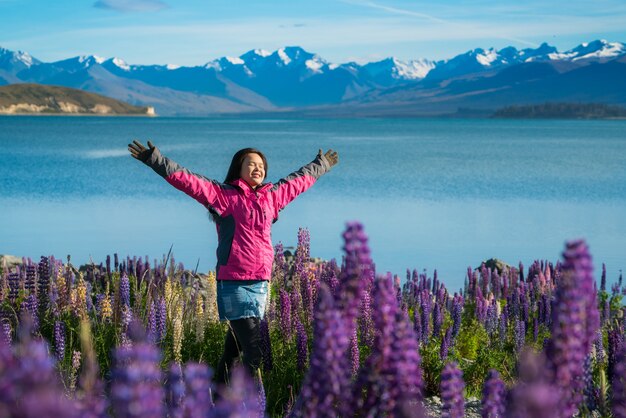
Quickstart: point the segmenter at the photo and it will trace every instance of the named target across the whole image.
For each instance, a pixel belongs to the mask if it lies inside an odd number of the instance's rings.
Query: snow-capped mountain
[[[328,62],[320,56],[297,46],[284,47],[272,52],[255,48],[237,57],[221,57],[201,66],[189,67],[170,65],[132,65],[117,57],[106,59],[94,55],[80,56],[45,64],[24,52],[13,52],[0,47],[0,85],[26,82],[73,87],[107,95],[134,104],[155,106],[158,114],[193,114],[274,110],[278,108],[298,109],[309,106],[355,106],[361,103],[377,103],[383,99],[390,103],[409,103],[418,97],[426,104],[436,99],[442,103],[466,103],[469,97],[480,96],[483,91],[511,91],[514,86],[526,85],[529,90],[503,101],[517,99],[532,90],[528,83],[541,85],[540,81],[550,79],[545,92],[538,91],[535,97],[555,98],[582,79],[597,87],[599,102],[605,97],[615,98],[614,92],[619,92],[626,64],[626,46],[621,43],[599,40],[582,44],[568,51],[560,52],[554,47],[544,43],[536,48],[519,49],[508,47],[499,50],[477,48],[449,59],[435,62],[424,59],[404,61],[392,57],[363,65],[352,62],[340,64]],[[602,83],[613,83],[613,88],[604,88]],[[594,74],[602,74],[598,80]]]
[[[403,82],[407,82],[423,79],[435,66],[435,62],[424,59],[405,62],[392,57],[377,62],[369,63],[363,66],[363,70],[372,77],[375,82],[383,86],[391,86]]]
[[[611,59],[626,54],[626,45],[618,42],[608,42],[605,40],[598,40],[588,43],[584,43],[570,50],[563,53],[559,53],[556,51],[548,56],[552,60],[567,60],[571,61]]]
[[[27,53],[22,51],[14,52],[0,47],[0,85],[19,83],[20,79],[16,75],[21,71],[40,64],[40,62]]]

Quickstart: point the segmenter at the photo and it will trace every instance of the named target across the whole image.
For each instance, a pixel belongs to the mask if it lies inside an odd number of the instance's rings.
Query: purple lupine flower
[[[417,418],[425,415],[421,407],[423,392],[423,384],[421,368],[420,369],[421,360],[418,349],[417,338],[410,325],[410,321],[404,312],[397,311],[396,315],[391,356],[392,371],[395,376],[390,383],[392,397],[396,399],[396,405],[393,412],[393,416],[412,416]]]
[[[65,354],[65,324],[61,321],[55,321],[54,335],[55,349],[57,359],[60,363],[63,361]]]
[[[298,417],[309,417],[321,412],[329,415],[337,415],[336,405],[344,398],[349,386],[349,376],[346,372],[349,368],[346,355],[349,344],[349,335],[346,331],[345,319],[341,312],[335,307],[333,298],[327,286],[322,284],[319,291],[319,296],[315,314],[313,347],[310,358],[310,366],[305,377],[297,400],[291,411],[291,416]]]
[[[361,294],[361,302],[359,322],[360,324],[360,329],[362,338],[366,345],[371,346],[374,341],[374,336],[375,332],[373,323],[372,312],[372,299],[371,294],[373,286],[373,276],[369,275],[368,277],[362,277],[363,282],[363,291]]]
[[[263,418],[265,417],[265,413],[267,404],[266,394],[264,386],[262,382],[258,382],[257,386],[258,412],[259,412],[258,417]]]
[[[463,393],[465,386],[462,376],[462,373],[455,362],[451,362],[446,364],[441,373],[441,382],[440,387],[442,403],[442,417],[451,418],[463,418],[464,414],[464,398]]]
[[[127,275],[123,275],[120,279],[119,286],[120,303],[125,307],[130,307],[130,283],[129,279]]]
[[[107,255],[106,260],[106,269],[107,275],[110,279],[111,275],[111,259],[110,255]]]
[[[602,263],[601,283],[600,290],[603,292],[607,291],[606,290],[606,268],[605,263]]]
[[[499,373],[494,369],[491,369],[484,383],[481,410],[481,418],[503,418],[505,415],[505,387],[503,382],[500,377]]]
[[[487,308],[485,321],[484,323],[485,329],[490,336],[493,336],[497,330],[498,324],[497,308],[496,304],[496,300],[494,298]]]
[[[432,317],[433,317],[433,331],[432,336],[435,337],[440,335],[443,322],[444,311],[443,313],[444,308],[441,303],[436,301],[434,305]]]
[[[163,341],[166,335],[166,329],[167,309],[165,300],[164,296],[159,299],[159,304],[156,319],[157,336],[157,340],[159,343]]]
[[[37,284],[36,280],[37,270],[36,265],[30,264],[25,266],[25,289],[31,294],[36,294],[36,290]]]
[[[608,298],[604,301],[603,308],[601,318],[601,323],[604,324],[611,320],[610,309],[610,302]]]
[[[310,260],[310,234],[307,228],[299,228],[297,236],[298,236],[298,241],[296,249],[296,253],[294,259],[294,273],[297,277],[301,277],[304,273],[305,268],[305,264]]]
[[[421,314],[422,327],[421,325],[422,335],[421,340],[423,345],[427,345],[429,340],[430,334],[430,318],[432,307],[432,303],[431,296],[429,290],[423,290],[421,294],[421,310],[422,316]]]
[[[451,313],[453,322],[452,331],[452,338],[456,339],[460,331],[461,327],[462,314],[464,305],[464,301],[462,295],[455,293],[453,300],[452,311]]]
[[[600,363],[604,363],[605,352],[603,344],[603,338],[602,331],[598,329],[596,338],[594,341],[595,354],[595,358],[596,362]]]
[[[614,418],[626,418],[626,344],[623,345],[614,368],[614,373],[611,382],[611,390],[612,396],[611,405],[611,409]]]
[[[312,278],[308,272],[304,272],[301,277],[301,285],[300,287],[302,295],[303,314],[307,325],[309,325],[311,320],[313,316],[314,302],[314,283],[312,283]]]
[[[22,302],[21,308],[22,312],[28,312],[32,319],[32,324],[33,332],[38,332],[39,328],[38,306],[36,296],[33,292]]]
[[[180,364],[172,361],[169,366],[165,386],[165,396],[168,414],[169,417],[176,418],[182,418],[184,413],[183,408],[183,404],[185,397],[185,381],[184,381],[182,368]]]
[[[416,338],[419,345],[421,342],[422,335],[422,330],[421,328],[422,324],[421,319],[421,315],[417,306],[416,305],[414,312],[414,320],[413,320],[415,335],[416,333]]]
[[[554,418],[557,413],[559,405],[559,392],[557,387],[545,379],[546,361],[542,353],[536,354],[530,350],[526,350],[521,353],[518,367],[519,373],[519,377],[517,383],[511,389],[508,394],[507,399],[506,412],[504,416],[508,418]]]
[[[440,349],[440,356],[441,360],[445,362],[446,361],[451,344],[452,340],[452,328],[448,327],[442,339]]]
[[[585,356],[589,353],[599,325],[599,316],[595,300],[596,295],[593,285],[591,258],[583,240],[568,243],[563,254],[564,260],[556,291],[552,323],[552,337],[547,348],[548,359],[550,366],[552,381],[559,390],[561,399],[558,410],[563,417],[571,417],[575,412],[582,401],[582,376]]]
[[[8,276],[9,293],[8,295],[11,302],[11,303],[15,303],[19,293],[19,282],[20,278],[19,273],[9,273]]]
[[[592,412],[597,408],[596,399],[596,389],[593,382],[592,371],[592,365],[591,356],[589,353],[585,358],[583,379],[583,383],[584,387],[583,389],[584,403],[588,411]]]
[[[287,340],[291,339],[292,332],[291,323],[291,301],[289,295],[285,290],[281,288],[279,292],[280,310],[280,319],[281,331],[284,336]]]
[[[524,321],[520,319],[516,319],[515,322],[514,334],[515,346],[518,353],[520,352],[523,347],[525,343],[525,335],[526,329]]]
[[[114,353],[114,363],[112,371],[112,378],[110,399],[116,417],[129,417],[162,416],[164,412],[164,391],[161,384],[161,371],[159,365],[161,354],[155,346],[145,341],[144,337],[139,335],[131,346],[119,346]],[[134,321],[129,328],[132,338],[134,333],[141,334],[142,325]]]
[[[12,340],[12,334],[11,327],[10,323],[6,320],[2,320],[1,322],[2,328],[1,333],[0,340],[2,340],[7,347],[11,346]],[[0,342],[1,346],[2,342]]]
[[[520,302],[521,316],[522,320],[526,323],[529,323],[529,302],[527,293],[525,289],[525,285],[521,283],[520,290]]]
[[[213,407],[211,399],[209,395],[211,392],[211,379],[212,373],[206,364],[202,363],[186,363],[184,370],[185,392],[185,397],[183,405],[184,416],[197,418],[209,416],[207,412]]]
[[[619,355],[624,345],[624,339],[622,331],[620,328],[613,328],[608,330],[607,334],[608,338],[608,357],[607,374],[609,379],[613,379],[615,366],[619,359]]]
[[[507,332],[507,322],[508,324],[507,315],[507,311],[503,309],[500,316],[499,321],[499,339],[501,346],[505,343]]]
[[[260,395],[258,387],[258,383],[253,382],[246,371],[240,367],[235,367],[231,375],[230,385],[224,387],[219,391],[220,397],[216,403],[214,408],[210,413],[210,417],[215,418],[223,418],[240,417],[242,418],[263,417],[265,412],[261,409],[264,405],[259,400]]]
[[[272,351],[271,340],[269,330],[269,324],[267,319],[263,318],[260,323],[261,345],[262,356],[263,362],[263,367],[266,372],[272,371],[273,366],[273,356]]]
[[[340,287],[337,300],[338,305],[343,312],[350,335],[352,334],[352,328],[356,326],[356,320],[359,316],[359,311],[362,296],[365,291],[366,280],[369,280],[373,275],[372,261],[370,257],[370,252],[367,235],[364,233],[362,224],[357,222],[347,223],[346,231],[343,234],[344,244],[343,249],[345,253],[345,267],[342,272],[340,279]]]
[[[352,375],[357,375],[360,365],[360,354],[359,350],[357,332],[356,328],[355,328],[352,335],[350,339],[350,351],[351,369]]]
[[[306,331],[303,325],[297,316],[295,325],[296,331],[296,337],[297,359],[297,366],[299,370],[304,370],[306,365],[308,353],[308,339]]]
[[[157,326],[157,318],[156,309],[154,301],[151,301],[150,306],[148,318],[148,341],[153,344],[155,344],[158,342],[157,333],[158,335]]]
[[[48,416],[79,417],[75,402],[69,399],[65,394],[57,372],[54,367],[54,361],[48,354],[48,347],[44,340],[32,338],[32,320],[28,314],[21,318],[19,343],[15,345],[14,350],[0,339],[0,367],[2,371],[0,375],[0,403],[3,417],[31,417]]]
[[[377,332],[371,354],[366,360],[364,366],[360,371],[353,389],[353,408],[349,411],[344,411],[343,415],[354,414],[361,416],[378,416],[392,414],[403,408],[405,403],[421,400],[421,389],[422,385],[419,368],[420,361],[417,346],[417,339],[404,312],[399,309],[391,279],[388,275],[386,278],[377,278],[374,289],[374,319]]]

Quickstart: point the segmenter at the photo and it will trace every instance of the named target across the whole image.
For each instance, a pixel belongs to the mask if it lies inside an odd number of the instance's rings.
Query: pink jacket
[[[240,179],[228,184],[221,183],[191,172],[161,154],[156,148],[145,163],[152,168],[172,185],[195,199],[215,215],[218,238],[216,276],[218,280],[270,280],[274,253],[271,237],[271,225],[277,221],[279,212],[296,197],[313,185],[318,178],[330,170],[329,162],[322,156],[275,183],[264,183],[254,190],[244,181]]]

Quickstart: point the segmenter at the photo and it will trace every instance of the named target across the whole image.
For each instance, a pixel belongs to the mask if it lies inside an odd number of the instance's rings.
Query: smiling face
[[[265,177],[265,168],[263,160],[260,155],[253,153],[248,153],[245,157],[243,163],[241,167],[240,177],[249,185],[254,189],[262,183]]]

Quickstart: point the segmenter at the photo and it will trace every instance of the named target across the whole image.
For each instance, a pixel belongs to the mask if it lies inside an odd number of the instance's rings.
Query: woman
[[[268,293],[268,282],[271,276],[274,253],[271,238],[271,226],[278,218],[278,213],[297,196],[313,185],[318,178],[330,170],[338,161],[338,154],[332,149],[323,154],[321,148],[315,160],[274,184],[263,182],[267,174],[268,165],[264,153],[252,148],[241,149],[233,157],[225,181],[221,183],[193,173],[167,158],[148,140],[148,149],[136,140],[127,146],[132,156],[150,167],[172,185],[195,199],[208,209],[216,223],[218,238],[216,274],[217,278],[217,301],[220,320],[229,322],[230,329],[226,336],[224,352],[217,368],[215,380],[219,383],[226,383],[234,360],[242,354],[243,363],[252,376],[259,366],[262,356],[260,344],[260,321],[264,314]]]

